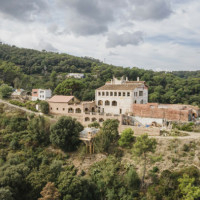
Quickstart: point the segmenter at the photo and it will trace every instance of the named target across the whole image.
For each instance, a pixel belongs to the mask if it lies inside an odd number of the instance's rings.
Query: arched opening
[[[105,106],[109,106],[110,104],[110,103],[107,99],[105,102]]]
[[[74,109],[73,108],[69,108],[68,111],[68,113],[74,113]]]
[[[94,122],[98,120],[96,118],[92,118],[92,122]]]
[[[91,118],[87,117],[86,116],[85,121],[90,121],[90,119]]]
[[[80,108],[76,108],[76,113],[81,113],[81,109]]]
[[[135,99],[134,103],[136,104],[137,102]]]
[[[112,106],[117,106],[117,102],[116,101],[112,101]]]
[[[93,106],[92,108],[92,112],[95,112],[95,108]]]
[[[89,109],[87,108],[85,108],[85,112],[89,112]]]
[[[101,100],[99,100],[98,103],[98,105],[103,105],[103,101]]]
[[[140,104],[143,104],[145,102],[142,100],[141,99]]]
[[[105,119],[101,118],[100,117],[99,122],[103,122],[104,120]]]

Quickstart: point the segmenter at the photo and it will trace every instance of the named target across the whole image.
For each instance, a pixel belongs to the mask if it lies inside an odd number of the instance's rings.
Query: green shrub
[[[41,101],[39,105],[40,105],[41,112],[45,114],[48,114],[49,112],[49,106],[48,102],[45,101]]]
[[[134,134],[133,130],[130,128],[128,128],[124,130],[121,135],[119,141],[118,139],[118,144],[123,147],[130,147],[130,146],[132,143],[134,139],[133,133]]]
[[[20,106],[21,107],[25,107],[25,103],[20,102],[20,101],[15,100],[11,100],[8,102],[14,105]]]

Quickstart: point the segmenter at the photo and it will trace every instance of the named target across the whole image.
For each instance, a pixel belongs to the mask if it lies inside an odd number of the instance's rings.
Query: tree
[[[143,169],[142,182],[142,186],[144,186],[144,180],[146,172],[146,167],[148,156],[148,155],[151,151],[152,153],[155,152],[156,147],[157,143],[155,139],[153,138],[149,138],[147,134],[145,134],[138,137],[137,137],[136,141],[133,146],[133,154],[142,159],[144,163],[143,164]]]
[[[49,142],[50,126],[49,122],[43,117],[41,116],[37,116],[39,117],[33,117],[29,122],[28,126],[28,130],[31,134],[30,135],[33,140],[39,144],[44,143],[44,144],[48,144]]]
[[[57,80],[57,73],[54,71],[53,70],[50,76],[50,81],[52,91],[54,89],[55,89],[56,84]]]
[[[72,95],[76,92],[80,92],[80,91],[83,86],[83,84],[81,80],[71,79],[67,79],[61,83],[55,88],[54,93],[58,95]]]
[[[47,114],[49,113],[49,106],[48,102],[44,101],[41,101],[40,104],[40,108],[42,113]]]
[[[6,188],[2,188],[4,187],[0,188],[0,199],[3,200],[14,200],[14,197],[13,199],[12,194],[10,190]]]
[[[95,121],[95,122],[89,124],[88,127],[100,128],[100,124],[99,123]]]
[[[51,129],[50,140],[52,143],[53,144],[63,149],[63,150],[70,151],[76,149],[76,148],[79,143],[79,134],[83,129],[83,127],[77,120],[70,117],[62,116],[64,117],[60,117],[56,124],[52,125]]]
[[[57,181],[58,185],[58,190],[60,191],[62,199],[65,200],[70,200],[74,199],[79,200],[88,200],[99,199],[99,196],[95,194],[97,193],[96,190],[97,190],[93,183],[88,180],[83,178],[79,176],[77,176],[77,171],[75,167],[73,166],[67,165],[60,174]]]
[[[183,174],[183,177],[178,179],[179,185],[179,189],[180,189],[182,194],[184,195],[182,199],[185,200],[192,200],[199,199],[200,197],[200,189],[199,187],[194,185],[195,179],[196,178],[190,178],[189,175],[185,174]]]
[[[4,84],[0,86],[0,97],[3,98],[9,98],[12,92],[12,88],[6,84]]]
[[[59,193],[57,188],[56,188],[54,183],[50,182],[48,182],[41,192],[40,194],[42,195],[42,198],[37,199],[40,200],[59,200],[60,198],[60,193]]]
[[[114,145],[115,144],[117,140],[119,135],[118,131],[118,127],[119,123],[118,120],[110,119],[109,119],[105,121],[104,120],[103,125],[99,132],[95,138],[95,143],[96,149],[100,152],[109,152],[110,149],[112,149],[112,145]]]
[[[130,144],[133,142],[134,138],[133,135],[134,133],[132,129],[130,128],[128,128],[124,130],[120,136],[120,139],[118,140],[118,144],[123,147],[127,147],[131,145]]]

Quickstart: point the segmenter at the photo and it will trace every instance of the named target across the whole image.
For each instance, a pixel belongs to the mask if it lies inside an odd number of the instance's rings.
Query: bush
[[[21,107],[25,107],[25,103],[20,102],[20,101],[15,100],[11,100],[8,102],[14,105],[20,106]]]
[[[119,141],[118,139],[118,144],[123,147],[130,147],[130,146],[134,139],[133,135],[134,133],[132,129],[130,128],[128,128],[124,130],[121,135]]]
[[[40,104],[40,108],[42,113],[47,114],[49,113],[49,106],[48,102],[44,101],[41,101]]]
[[[91,123],[87,126],[90,127],[99,128],[100,126],[101,125],[97,122],[92,122],[94,123]]]
[[[12,88],[6,84],[4,84],[0,86],[0,97],[3,98],[9,98],[10,97],[12,92]]]

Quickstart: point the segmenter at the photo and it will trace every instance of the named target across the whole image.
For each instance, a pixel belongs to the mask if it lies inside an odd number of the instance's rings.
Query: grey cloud
[[[169,0],[130,0],[130,2],[132,5],[133,6],[132,15],[133,20],[161,20],[168,17],[172,13],[172,9]]]
[[[39,44],[38,45],[39,49],[53,52],[57,52],[59,50],[55,48],[51,43],[47,42],[43,41],[45,40],[40,40]]]
[[[132,20],[155,20],[161,20],[167,17],[172,13],[171,6],[168,0],[107,0],[57,0],[58,4],[65,14],[65,20],[67,28],[66,27],[67,32],[71,31],[73,33],[79,35],[94,35],[104,33],[109,31],[110,25],[120,21],[121,23],[131,27],[133,24]],[[130,15],[132,19],[130,21]]]
[[[143,41],[143,33],[141,31],[137,31],[133,33],[127,32],[126,32],[122,34],[113,33],[109,34],[107,44],[106,42],[106,47],[111,48],[118,46],[136,45],[137,45],[141,42]]]
[[[110,24],[116,21],[117,16],[116,12],[120,12],[120,7],[117,7],[125,4],[118,0],[114,1],[108,0],[72,0],[59,0],[59,3],[60,7],[66,11],[66,18],[65,16],[67,29],[74,33],[80,35],[94,35],[103,33],[108,31],[108,28]]]
[[[109,56],[117,56],[120,55],[114,52],[110,51],[108,55]]]
[[[46,5],[44,1],[42,0],[33,0],[35,1],[27,0],[0,0],[0,12],[9,17],[25,21],[29,21],[33,20],[39,12],[45,9],[46,9]]]

